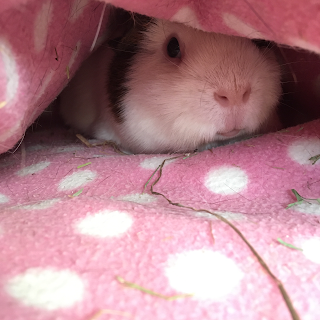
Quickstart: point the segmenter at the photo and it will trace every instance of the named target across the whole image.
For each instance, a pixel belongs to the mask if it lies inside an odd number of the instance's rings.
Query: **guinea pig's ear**
[[[133,26],[132,13],[131,13],[120,8],[117,8],[110,5],[111,7],[109,16],[107,26],[108,39],[115,39],[121,37],[127,33]]]
[[[137,52],[142,39],[144,38],[144,34],[148,29],[152,23],[155,23],[155,19],[150,17],[134,13],[131,17],[132,24],[130,29],[129,27],[120,37],[109,39],[108,43],[109,47],[115,51],[127,51],[133,53]]]
[[[124,51],[122,52],[129,51],[137,51],[133,49],[136,48],[137,44],[138,41],[135,41],[136,37],[136,35],[135,28],[131,28],[126,34],[121,37],[116,38],[107,40],[108,45],[113,51],[117,52]]]
[[[121,11],[119,12],[123,15],[118,29],[111,36],[111,33],[109,39],[107,42],[109,47],[115,51],[124,50],[129,50],[136,47],[143,37],[142,32],[146,31],[150,23],[152,23],[154,19],[150,17],[135,13],[124,12],[127,14],[125,14]],[[122,30],[119,33],[119,27]]]

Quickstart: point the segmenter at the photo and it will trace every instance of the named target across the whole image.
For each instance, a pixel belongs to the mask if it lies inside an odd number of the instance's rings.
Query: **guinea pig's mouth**
[[[230,131],[220,131],[216,133],[220,135],[227,138],[231,138],[236,136],[243,130],[241,129],[234,129]]]

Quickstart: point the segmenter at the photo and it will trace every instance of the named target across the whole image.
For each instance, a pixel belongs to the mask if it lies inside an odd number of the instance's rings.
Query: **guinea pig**
[[[236,140],[249,135],[279,129],[280,124],[277,116],[276,109],[281,93],[281,72],[275,56],[268,47],[260,47],[249,39],[201,31],[182,24],[139,15],[135,15],[133,24],[129,31],[120,39],[106,43],[87,59],[60,97],[61,113],[66,123],[82,133],[97,139],[113,141],[125,151],[132,153],[151,153],[190,152],[196,149],[202,150],[216,145],[223,140]]]

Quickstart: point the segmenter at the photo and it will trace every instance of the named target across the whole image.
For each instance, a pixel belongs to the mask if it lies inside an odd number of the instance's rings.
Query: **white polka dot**
[[[205,179],[205,186],[211,191],[218,194],[227,195],[235,194],[243,190],[247,186],[248,182],[248,178],[246,174],[242,169],[234,167],[229,167],[225,166],[218,169],[214,169],[210,171],[207,175]]]
[[[320,47],[305,40],[300,38],[293,37],[289,37],[288,40],[293,46],[296,46],[302,48],[319,53],[320,53]]]
[[[311,261],[315,263],[320,264],[320,239],[318,238],[314,238],[312,239],[306,240],[301,246],[303,254]]]
[[[83,170],[81,171],[77,171],[70,175],[65,177],[59,184],[59,187],[58,187],[60,191],[65,190],[71,190],[77,188],[86,184],[90,182],[96,178],[97,174],[94,172],[90,170]]]
[[[165,270],[165,273],[169,280],[171,286],[178,292],[193,294],[194,298],[199,299],[203,299],[218,300],[229,294],[239,283],[243,277],[243,273],[232,260],[217,252],[206,250],[194,250],[171,256],[168,261],[168,265]]]
[[[157,199],[156,197],[149,194],[143,193],[145,194],[137,193],[135,194],[131,194],[123,196],[118,197],[119,200],[127,201],[132,202],[144,204],[145,203],[150,203],[156,201]]]
[[[48,161],[45,161],[26,167],[22,169],[17,172],[17,175],[22,176],[30,175],[38,172],[44,169],[50,165],[50,162]]]
[[[54,310],[73,306],[75,303],[82,300],[84,292],[84,284],[77,274],[69,270],[58,270],[38,268],[30,268],[25,272],[16,276],[9,280],[6,286],[6,290],[10,295],[18,300],[25,305],[47,310]]]
[[[223,13],[222,16],[225,24],[231,29],[244,36],[249,38],[253,38],[266,39],[266,36],[261,33],[253,28],[253,27],[247,24],[232,14],[228,13]]]
[[[47,39],[48,27],[50,23],[52,16],[53,3],[55,3],[50,0],[46,0],[48,1],[44,2],[35,20],[34,29],[34,47],[36,52],[38,53],[44,49],[46,44]]]
[[[170,156],[158,156],[160,157],[156,157],[148,158],[141,162],[140,165],[143,168],[149,170],[153,170],[157,169],[159,165],[161,165],[163,161],[170,158]],[[175,159],[171,160],[166,161],[164,167],[173,162]]]
[[[36,210],[47,209],[51,207],[57,202],[60,200],[58,199],[50,199],[52,200],[47,200],[41,201],[37,203],[26,205],[18,206],[14,208],[17,208],[29,210]]]
[[[292,208],[289,208],[299,212],[309,214],[320,215],[320,204],[318,203],[308,203],[304,202],[304,203],[290,207]]]
[[[190,7],[186,6],[181,8],[171,17],[171,19],[169,20],[180,22],[195,28],[200,29],[201,29],[201,26],[198,21],[197,17],[195,13]]]
[[[16,66],[16,63],[14,59],[14,55],[8,45],[6,44],[2,41],[0,41],[0,56],[3,62],[4,66],[4,71],[0,76],[0,82],[6,84],[6,102],[5,106],[7,107],[9,104],[9,102],[15,98],[18,89],[19,81],[19,77]]]
[[[312,161],[309,160],[311,157],[320,154],[320,140],[317,138],[311,138],[309,139],[301,139],[296,141],[289,146],[288,151],[290,158],[294,161],[300,164],[305,165],[307,164],[312,165]],[[320,164],[320,161],[318,161],[314,164],[316,165]]]
[[[0,193],[0,204],[4,203],[9,202],[9,198],[5,195]]]
[[[74,0],[74,1],[71,8],[69,20],[72,24],[73,23],[77,20],[77,18],[81,16],[83,12],[89,1],[90,0]]]
[[[114,211],[104,210],[92,215],[88,216],[76,223],[75,227],[78,232],[82,234],[91,235],[91,236],[104,238],[109,237],[114,237],[119,236],[126,232],[131,226],[133,222],[131,216],[124,212],[118,211]]]

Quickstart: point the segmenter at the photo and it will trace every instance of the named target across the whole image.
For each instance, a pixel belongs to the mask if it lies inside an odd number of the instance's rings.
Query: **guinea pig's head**
[[[233,138],[238,135],[255,133],[263,125],[274,111],[281,93],[280,76],[280,68],[269,48],[258,48],[250,39],[200,31],[181,24],[162,20],[152,19],[146,21],[142,27],[126,37],[120,55],[126,55],[128,60],[116,63],[110,80],[117,79],[114,84],[118,86],[118,93],[113,100],[117,107],[119,125],[127,143],[126,147],[134,152],[174,152],[191,151],[202,145],[213,141]],[[113,75],[118,72],[118,77]]]

